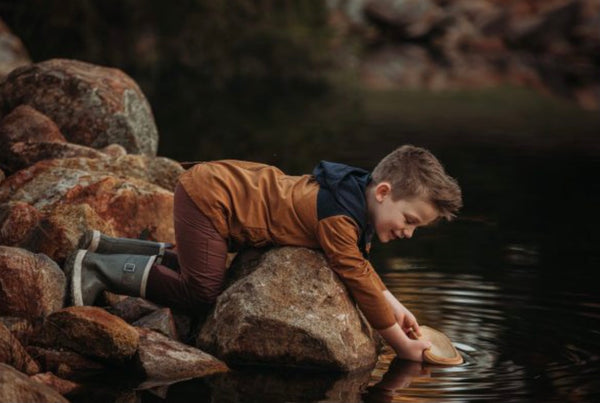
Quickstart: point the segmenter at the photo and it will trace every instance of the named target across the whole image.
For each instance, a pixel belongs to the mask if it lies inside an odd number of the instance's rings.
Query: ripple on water
[[[389,401],[395,402],[414,401],[455,402],[462,401],[592,401],[600,395],[600,298],[594,293],[571,289],[563,284],[556,287],[544,287],[543,292],[521,281],[494,281],[477,274],[441,273],[429,267],[425,261],[402,260],[393,260],[391,272],[382,275],[387,287],[419,318],[419,323],[428,325],[444,332],[449,336],[466,361],[461,366],[443,367],[397,360],[392,350],[385,350],[371,376],[370,382],[363,395],[364,402]]]

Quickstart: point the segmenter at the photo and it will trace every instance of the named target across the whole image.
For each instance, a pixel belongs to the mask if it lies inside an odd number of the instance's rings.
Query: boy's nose
[[[412,236],[414,232],[415,227],[404,228],[404,237],[410,239]]]

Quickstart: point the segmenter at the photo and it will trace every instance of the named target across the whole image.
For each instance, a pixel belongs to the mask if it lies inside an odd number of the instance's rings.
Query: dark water
[[[600,301],[595,278],[567,267],[559,276],[547,278],[541,273],[539,250],[526,245],[512,244],[505,249],[504,261],[499,264],[501,272],[489,274],[486,269],[463,261],[441,262],[424,258],[386,258],[383,279],[388,286],[419,318],[420,322],[444,331],[453,341],[465,359],[464,364],[454,367],[442,367],[397,360],[391,350],[385,350],[373,371],[340,377],[329,374],[312,374],[251,369],[200,381],[193,381],[173,386],[165,397],[167,401],[184,401],[192,396],[200,396],[197,401],[232,402],[275,401],[380,402],[421,402],[508,401],[573,402],[596,401],[600,396]],[[144,401],[164,401],[155,396],[145,395]]]
[[[437,327],[447,333],[464,357],[465,363],[459,367],[444,368],[393,361],[393,354],[385,355],[372,375],[369,387],[363,397],[366,401],[479,401],[483,400],[532,401],[591,401],[600,397],[600,360],[598,339],[600,326],[600,301],[593,286],[583,287],[574,279],[566,278],[552,286],[538,287],[539,274],[535,268],[506,264],[501,280],[464,268],[452,270],[425,260],[401,260],[394,262],[397,269],[385,276],[385,281],[397,295],[401,295],[422,322]],[[529,260],[533,259],[526,249],[518,252],[528,254],[517,259]]]
[[[422,324],[434,326],[449,335],[465,359],[465,363],[456,367],[441,367],[396,360],[392,351],[384,351],[374,371],[345,377],[323,374],[290,373],[252,369],[214,378],[193,381],[173,386],[164,397],[169,401],[182,401],[194,397],[195,401],[233,402],[272,401],[384,402],[419,401],[444,402],[483,401],[515,401],[568,402],[593,401],[600,397],[600,358],[599,349],[600,299],[595,291],[595,284],[581,285],[577,279],[567,278],[551,287],[539,287],[539,271],[526,264],[535,260],[535,251],[517,250],[516,246],[508,253],[502,280],[485,274],[479,268],[447,267],[422,259],[390,259],[384,281],[395,294],[401,296],[406,305],[418,316]],[[145,392],[144,401],[163,401],[161,397]]]

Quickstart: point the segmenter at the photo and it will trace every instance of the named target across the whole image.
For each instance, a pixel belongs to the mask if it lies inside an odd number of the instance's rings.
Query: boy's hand
[[[393,311],[397,322],[401,327],[404,332],[410,336],[413,336],[412,333],[416,333],[416,337],[421,335],[418,323],[414,315],[401,303],[396,299],[397,298],[386,289],[383,293],[386,298]]]
[[[409,339],[405,332],[400,327],[397,323],[388,328],[377,330],[380,334],[394,350],[399,358],[413,361],[422,362],[423,360],[423,351],[426,349],[431,347],[431,342],[424,340],[413,340]]]

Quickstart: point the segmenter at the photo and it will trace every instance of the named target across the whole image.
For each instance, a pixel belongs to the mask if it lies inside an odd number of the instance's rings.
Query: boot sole
[[[65,273],[69,283],[69,293],[72,306],[84,306],[83,299],[81,281],[82,281],[81,276],[83,260],[88,250],[78,250],[70,255],[65,265]]]

